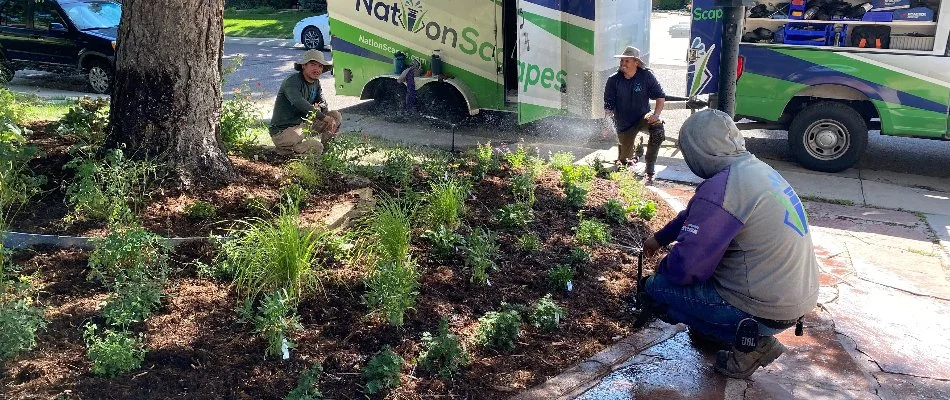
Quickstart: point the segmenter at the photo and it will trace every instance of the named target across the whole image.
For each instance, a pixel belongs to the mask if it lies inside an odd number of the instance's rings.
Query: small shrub
[[[256,108],[252,94],[247,85],[243,85],[236,93],[229,98],[224,99],[222,103],[222,112],[220,122],[220,128],[223,145],[228,150],[241,148],[254,144],[255,140],[253,129],[258,128],[263,128],[264,124],[261,122],[259,113]],[[236,61],[240,66],[242,59]]]
[[[506,304],[502,304],[502,310],[498,312],[492,311],[487,313],[479,319],[479,324],[475,334],[474,344],[490,348],[509,351],[514,349],[517,338],[520,334],[522,319],[520,313]]]
[[[254,316],[255,332],[263,336],[267,342],[267,346],[265,350],[265,357],[271,356],[280,357],[296,346],[288,336],[295,331],[303,328],[292,304],[292,300],[284,288],[272,293],[265,294],[258,309],[258,314]]]
[[[413,158],[412,153],[405,149],[397,148],[389,151],[385,160],[382,166],[382,175],[398,187],[409,187],[412,181],[415,162]]]
[[[593,219],[589,220],[581,219],[575,233],[575,240],[578,244],[590,246],[601,245],[607,244],[610,239],[610,233],[609,226],[602,222]]]
[[[609,172],[610,172],[606,166],[605,168],[605,160],[598,155],[591,160],[590,159],[589,165],[594,169],[596,176],[601,177],[607,177]]]
[[[564,289],[570,289],[574,276],[574,271],[571,266],[563,264],[559,264],[548,271],[548,281],[552,287],[559,290]]]
[[[443,259],[448,259],[456,253],[460,245],[464,245],[464,239],[462,235],[441,225],[433,230],[427,230],[421,235],[432,243],[432,252],[434,256]]]
[[[297,183],[291,183],[283,188],[282,195],[283,203],[296,210],[299,210],[305,207],[307,200],[311,193],[301,185]]]
[[[70,107],[65,115],[57,122],[56,131],[59,135],[68,136],[75,138],[79,147],[86,147],[91,150],[98,149],[105,142],[105,131],[109,121],[109,100],[104,98],[94,99],[83,97],[75,101],[74,105]]]
[[[558,330],[561,319],[566,316],[565,310],[553,301],[551,294],[548,294],[537,301],[533,307],[531,313],[531,322],[534,327],[545,331],[552,332]]]
[[[505,227],[512,228],[523,228],[529,225],[534,219],[534,213],[532,207],[526,203],[515,203],[503,205],[496,214],[500,224]]]
[[[570,265],[580,266],[584,266],[588,264],[592,261],[592,257],[589,251],[581,247],[576,247],[571,250],[571,254],[569,258]]]
[[[525,148],[524,143],[524,139],[522,139],[517,145],[515,150],[513,151],[509,149],[503,154],[505,160],[513,170],[520,170],[525,167],[528,160],[528,153]]]
[[[615,199],[611,199],[604,203],[604,211],[608,219],[617,223],[622,223],[627,221],[627,208],[619,200]]]
[[[305,188],[312,190],[317,189],[323,185],[325,178],[321,170],[319,165],[314,163],[311,157],[292,161],[285,167],[289,176],[293,182]]]
[[[419,286],[418,280],[419,274],[414,264],[408,258],[400,261],[380,261],[374,270],[365,280],[367,291],[363,298],[368,306],[382,313],[388,323],[394,326],[401,326],[404,321],[405,312],[414,306]]]
[[[475,168],[474,168],[476,176],[482,177],[498,168],[498,162],[494,155],[494,150],[490,142],[484,144],[478,143],[473,153],[473,160],[475,163]]]
[[[453,156],[451,153],[433,150],[426,152],[420,163],[421,168],[430,179],[434,179],[449,180],[454,172],[452,164]]]
[[[617,183],[623,203],[629,205],[634,205],[639,203],[643,198],[645,188],[640,180],[629,170],[619,170],[609,174],[610,179]]]
[[[66,219],[67,223],[82,220],[98,220],[107,222],[111,225],[118,224],[128,225],[134,222],[136,209],[144,204],[144,197],[155,177],[156,165],[149,162],[136,162],[126,159],[121,149],[108,150],[103,160],[82,156],[78,156],[67,163],[64,168],[76,171],[73,180],[68,184],[66,192],[66,203],[73,209]]]
[[[596,173],[593,168],[585,165],[575,165],[571,164],[561,168],[561,178],[568,204],[578,208],[583,206],[586,202],[586,198]]]
[[[140,227],[111,229],[107,236],[92,241],[96,248],[90,256],[88,262],[90,279],[97,280],[113,291],[121,291],[136,284],[153,284],[163,285],[169,273],[168,260],[169,246],[167,240]]]
[[[298,3],[300,7],[311,12],[318,15],[327,12],[327,0],[299,0]]]
[[[0,361],[9,359],[23,352],[33,349],[36,345],[36,332],[46,326],[43,310],[35,305],[30,294],[32,290],[29,280],[24,277],[9,280],[4,270],[0,269],[0,322]],[[0,254],[0,268],[10,269],[10,265],[5,265],[4,257]],[[5,251],[1,246],[0,252]]]
[[[541,246],[539,237],[536,233],[532,232],[521,235],[518,238],[517,243],[517,247],[525,251],[535,251],[539,250]]]
[[[304,370],[299,377],[297,384],[284,398],[284,400],[321,400],[323,396],[318,387],[319,378],[323,371],[321,364],[314,364],[311,368]]]
[[[165,279],[140,282],[120,282],[113,288],[114,292],[110,296],[101,313],[111,325],[125,328],[132,324],[144,321],[161,303]]]
[[[320,279],[322,265],[317,260],[322,239],[327,232],[299,227],[299,215],[292,209],[284,208],[274,220],[267,220],[255,217],[240,221],[228,232],[232,239],[224,242],[216,262],[222,263],[224,271],[233,271],[234,283],[238,292],[245,296],[256,297],[261,293],[272,293],[284,288],[290,297],[296,301],[322,286]]]
[[[557,152],[549,156],[549,163],[551,167],[557,170],[562,170],[566,167],[572,165],[575,160],[574,154],[570,152],[565,152]]]
[[[375,151],[366,140],[363,140],[358,137],[340,135],[328,143],[323,154],[318,157],[313,157],[314,162],[318,163],[319,169],[324,175],[329,177],[340,176],[348,174],[354,174],[368,176],[373,175],[375,170],[369,166],[360,165],[360,160],[367,155]]]
[[[366,393],[371,394],[375,394],[383,390],[398,386],[400,381],[400,371],[404,360],[387,345],[383,348],[381,352],[370,360],[367,365],[362,374],[363,377],[366,382]]]
[[[528,170],[515,175],[511,178],[510,187],[513,195],[516,202],[520,203],[524,203],[532,207],[536,201],[535,189],[537,185],[535,172]]]
[[[647,220],[651,220],[655,217],[657,210],[655,203],[651,201],[644,202],[640,202],[637,208],[636,214],[642,219]]]
[[[449,379],[470,363],[470,356],[457,336],[449,332],[447,320],[441,319],[436,336],[424,331],[422,338],[422,350],[418,359],[418,365],[423,369],[432,373],[436,373],[444,379]]]
[[[498,253],[497,235],[490,231],[480,228],[476,228],[471,234],[467,242],[467,254],[466,263],[472,270],[471,282],[481,284],[488,284],[488,271],[496,267],[494,260]]]
[[[11,220],[23,206],[28,204],[30,199],[35,195],[40,193],[42,185],[46,182],[45,177],[33,175],[29,168],[30,161],[40,153],[35,146],[26,146],[27,141],[25,136],[29,131],[20,128],[10,123],[0,120],[0,227]],[[2,91],[0,91],[0,99],[2,99]]]
[[[587,196],[589,192],[589,190],[583,187],[577,185],[571,184],[565,185],[565,198],[567,203],[576,209],[583,207],[586,203]]]
[[[87,355],[92,362],[92,372],[97,375],[110,377],[119,375],[139,368],[144,360],[147,351],[144,346],[144,335],[133,336],[130,332],[106,329],[101,335],[97,335],[97,326],[93,324],[86,324],[83,336],[87,346]]]
[[[0,86],[0,125],[9,124],[13,124],[14,125],[22,123],[25,115],[26,106],[23,102],[18,101],[15,94],[4,86]]]
[[[469,189],[465,184],[458,180],[451,179],[438,183],[433,183],[429,193],[425,197],[425,203],[424,214],[429,223],[433,226],[444,226],[453,231],[458,228],[465,210],[465,200],[468,195]]]
[[[186,207],[185,212],[188,217],[193,219],[202,220],[212,218],[216,215],[216,207],[209,202],[201,200],[196,200],[195,202]]]

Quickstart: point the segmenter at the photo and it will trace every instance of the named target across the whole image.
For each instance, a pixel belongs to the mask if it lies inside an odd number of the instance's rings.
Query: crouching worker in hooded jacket
[[[789,183],[776,171],[746,151],[743,138],[730,117],[719,110],[704,110],[688,118],[679,133],[679,145],[690,170],[706,181],[698,186],[686,209],[645,242],[644,249],[648,255],[660,248],[676,242],[656,268],[656,273],[643,281],[648,306],[665,320],[688,325],[692,337],[705,339],[724,348],[717,353],[716,370],[733,378],[748,378],[758,367],[767,365],[780,356],[786,348],[773,337],[793,325],[816,306],[818,295],[818,265],[803,205]]]

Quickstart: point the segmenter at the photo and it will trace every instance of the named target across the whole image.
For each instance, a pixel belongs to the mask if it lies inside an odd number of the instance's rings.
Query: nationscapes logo
[[[424,17],[427,12],[424,8],[422,0],[402,0],[403,8],[405,12],[401,13],[400,22],[402,27],[408,31],[415,33],[420,31],[425,27]]]
[[[798,235],[803,236],[808,233],[807,217],[804,210],[804,206],[797,195],[788,183],[780,176],[778,172],[773,172],[769,177],[772,187],[776,190],[772,194],[786,209],[784,224],[792,228]]]

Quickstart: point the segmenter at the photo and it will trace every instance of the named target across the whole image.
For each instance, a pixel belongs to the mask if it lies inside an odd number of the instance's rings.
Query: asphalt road
[[[224,89],[226,94],[249,91],[265,117],[269,116],[274,97],[283,78],[293,71],[292,61],[303,53],[303,48],[274,47],[234,44],[225,44],[225,65],[241,57],[243,66],[227,77]],[[875,131],[870,134],[868,149],[857,166],[862,169],[879,170],[950,179],[950,142],[882,136]],[[558,142],[571,141],[587,141],[600,130],[593,121],[556,119],[525,127],[514,126],[513,116],[496,113],[486,113],[467,129],[479,136],[516,138],[527,136],[536,136]],[[785,131],[750,130],[745,132],[749,150],[761,158],[791,161],[786,151],[787,140]],[[83,92],[86,88],[80,76],[63,76],[33,71],[19,71],[11,85]],[[651,67],[668,95],[683,95],[686,90],[685,66],[663,65],[657,63]],[[335,96],[332,76],[326,75],[321,81],[331,107],[359,114],[371,113],[369,107],[358,99],[350,96]],[[664,113],[668,136],[675,136],[682,123],[689,115],[688,110],[669,110]],[[653,48],[666,39],[654,38]],[[667,56],[662,62],[674,59]]]

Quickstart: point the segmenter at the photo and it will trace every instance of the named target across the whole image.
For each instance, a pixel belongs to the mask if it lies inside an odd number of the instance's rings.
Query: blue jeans
[[[686,324],[691,330],[715,339],[727,345],[732,345],[735,341],[737,327],[741,321],[752,316],[726,302],[718,293],[711,280],[691,285],[676,285],[661,274],[655,274],[646,280],[645,290],[658,309],[665,310],[668,322]],[[759,336],[772,336],[781,332],[786,329],[773,329],[759,323]]]

